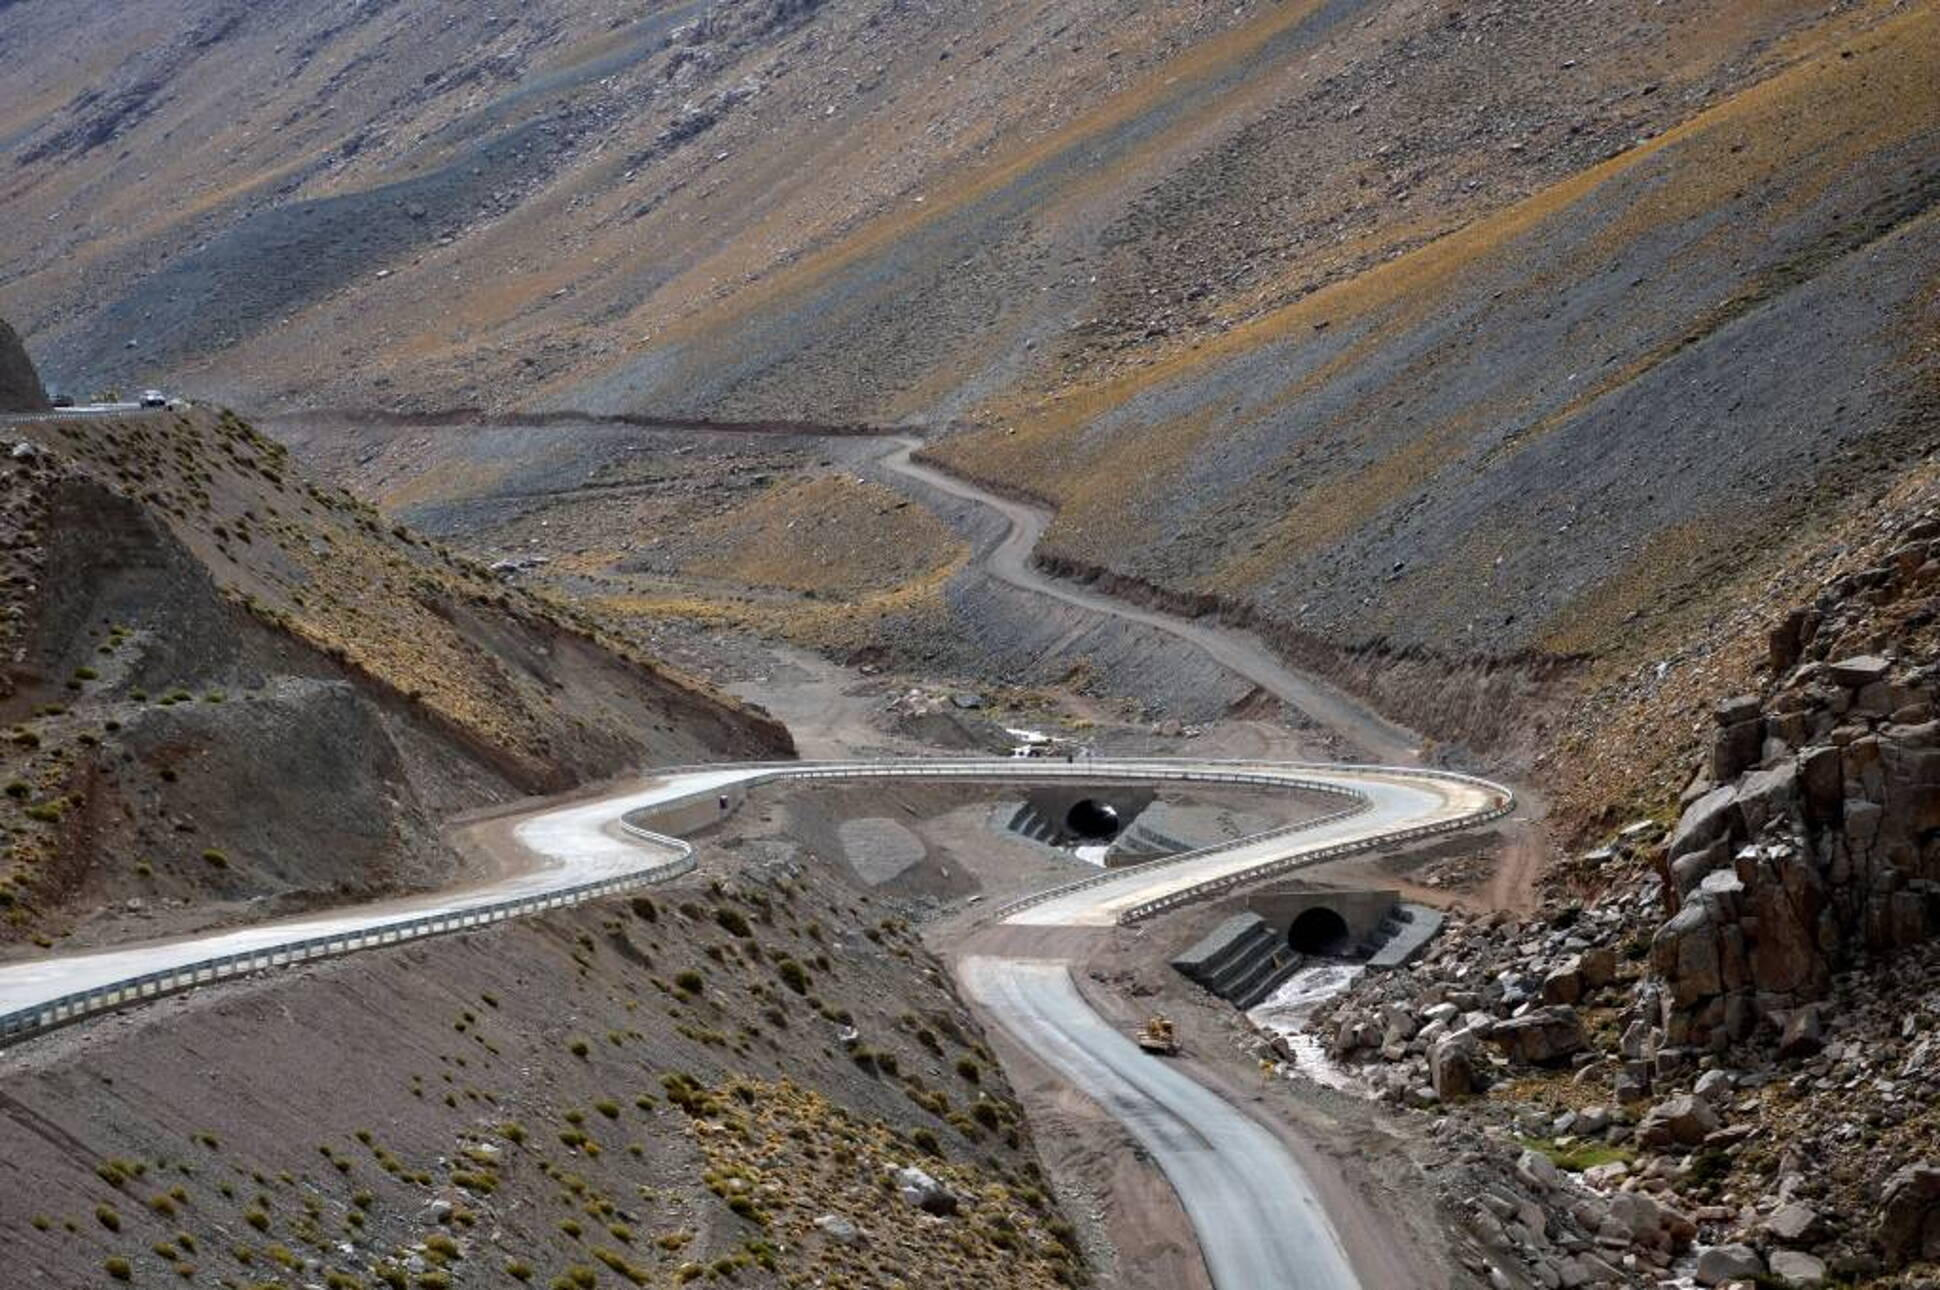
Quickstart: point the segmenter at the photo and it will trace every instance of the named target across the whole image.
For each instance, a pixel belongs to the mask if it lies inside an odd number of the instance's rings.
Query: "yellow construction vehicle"
[[[1135,1036],[1138,1046],[1145,1051],[1162,1055],[1176,1055],[1180,1050],[1173,1023],[1164,1015],[1155,1015],[1147,1020]]]

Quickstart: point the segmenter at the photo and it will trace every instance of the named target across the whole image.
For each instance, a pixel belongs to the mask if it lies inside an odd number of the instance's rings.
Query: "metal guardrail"
[[[1016,757],[1012,759],[922,759],[903,764],[786,762],[696,765],[658,771],[661,776],[729,770],[751,772],[726,785],[703,788],[624,814],[619,825],[629,836],[672,854],[669,860],[625,873],[540,893],[209,958],[67,994],[0,1015],[0,1046],[122,1007],[264,970],[481,927],[662,882],[692,871],[697,863],[691,844],[647,827],[639,821],[713,795],[723,787],[744,788],[783,780],[937,778],[1022,780],[1107,779],[1146,782],[1250,783],[1355,798],[1356,804],[1327,815],[1138,867],[1137,873],[1188,862],[1267,838],[1302,831],[1370,809],[1367,796],[1337,783],[1297,778],[1288,771],[1394,773],[1467,782],[1503,797],[1502,805],[1480,814],[1280,858],[1176,892],[1126,911],[1121,920],[1129,922],[1275,872],[1394,841],[1472,826],[1508,814],[1515,800],[1497,785],[1451,772],[1391,768],[1168,759],[1060,763]],[[1102,874],[1003,906],[998,916],[1081,889],[1126,880],[1133,870]]]
[[[1137,922],[1174,908],[1227,891],[1236,886],[1321,863],[1325,861],[1397,843],[1478,826],[1504,817],[1516,809],[1512,795],[1507,801],[1481,813],[1345,842],[1272,860],[1244,870],[1214,878],[1134,906],[1122,912],[1119,923]]]

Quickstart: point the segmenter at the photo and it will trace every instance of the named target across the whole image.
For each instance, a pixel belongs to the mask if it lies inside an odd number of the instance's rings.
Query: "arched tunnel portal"
[[[1094,798],[1085,798],[1075,802],[1065,816],[1065,828],[1073,836],[1087,842],[1107,842],[1116,837],[1122,827],[1120,815],[1114,806]]]
[[[1346,920],[1338,911],[1323,905],[1315,905],[1300,913],[1289,925],[1287,936],[1290,947],[1301,954],[1320,956],[1339,956],[1345,954],[1351,946],[1353,938]]]

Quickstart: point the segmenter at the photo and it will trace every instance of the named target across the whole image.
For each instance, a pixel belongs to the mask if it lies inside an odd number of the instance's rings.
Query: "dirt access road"
[[[898,437],[879,460],[883,468],[946,494],[995,510],[1009,523],[1008,531],[993,549],[979,554],[981,567],[1007,584],[1090,611],[1147,625],[1194,645],[1228,670],[1254,683],[1362,751],[1367,761],[1398,765],[1419,764],[1423,745],[1419,736],[1394,724],[1324,682],[1289,670],[1258,640],[1243,632],[1134,605],[1043,575],[1031,564],[1035,548],[1053,515],[1042,507],[1000,496],[912,459],[920,444],[915,438]]]
[[[1372,762],[1401,766],[1421,764],[1423,741],[1419,735],[1391,721],[1324,681],[1290,670],[1253,634],[1206,620],[1191,619],[1132,604],[1044,574],[1033,566],[1034,551],[1053,515],[1046,508],[999,495],[912,458],[921,441],[902,435],[888,442],[877,460],[879,467],[928,489],[990,509],[1006,520],[1007,529],[997,543],[974,553],[975,567],[1009,585],[1093,613],[1140,623],[1192,644],[1220,664],[1336,734]],[[1535,905],[1535,889],[1548,848],[1540,825],[1544,800],[1525,784],[1515,783],[1519,808],[1502,855],[1478,904],[1490,909],[1529,910]],[[1434,893],[1418,891],[1412,894],[1433,900]]]

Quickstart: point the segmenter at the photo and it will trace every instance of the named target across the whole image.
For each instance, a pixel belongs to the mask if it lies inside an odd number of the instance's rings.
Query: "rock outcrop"
[[[1651,965],[1665,983],[1661,1018],[1666,1044],[1720,1049],[1763,1028],[1809,1046],[1809,1022],[1792,1023],[1802,1006],[1824,998],[1834,973],[1860,956],[1886,954],[1927,940],[1940,923],[1940,723],[1933,720],[1934,677],[1924,668],[1897,668],[1882,658],[1864,657],[1797,666],[1774,697],[1747,718],[1741,699],[1720,705],[1711,768],[1740,768],[1736,781],[1697,792],[1664,848],[1664,877],[1679,908],[1652,938]],[[1759,761],[1754,768],[1737,767],[1746,726],[1758,729]]]
[[[1815,1052],[1817,1019],[1805,1006],[1825,998],[1835,972],[1919,944],[1940,931],[1940,721],[1935,721],[1940,665],[1919,659],[1910,646],[1933,616],[1931,599],[1940,588],[1940,520],[1921,515],[1902,525],[1876,562],[1832,580],[1814,605],[1791,610],[1769,633],[1767,645],[1773,681],[1767,694],[1732,697],[1716,705],[1710,756],[1685,794],[1685,808],[1659,858],[1672,916],[1654,935],[1650,963],[1665,987],[1659,999],[1663,1044],[1718,1050],[1762,1031],[1780,1038],[1793,1056]]]
[[[39,377],[19,337],[4,319],[0,319],[0,413],[31,412],[45,410],[49,405]]]

